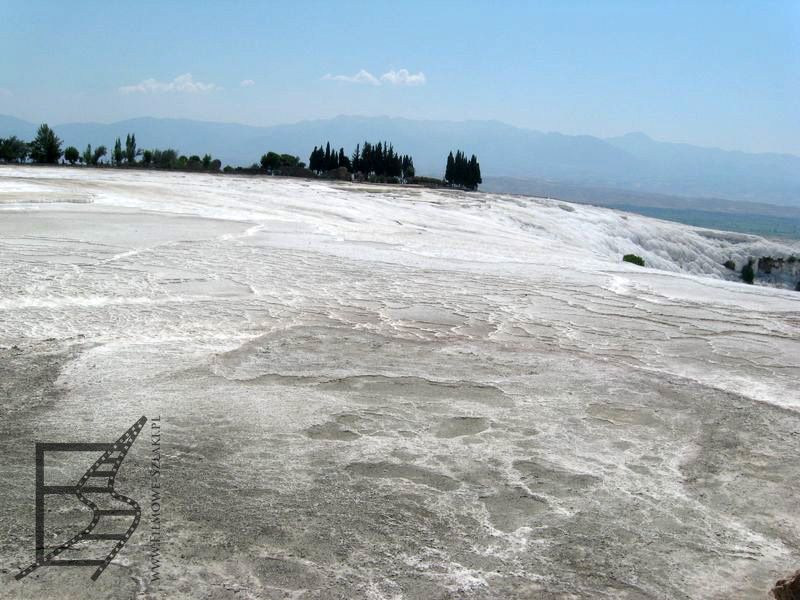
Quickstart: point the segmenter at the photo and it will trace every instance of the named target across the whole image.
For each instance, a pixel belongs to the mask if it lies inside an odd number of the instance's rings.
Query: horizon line
[[[464,119],[460,120],[420,118],[414,119],[400,116],[347,114],[342,113],[331,117],[310,118],[269,125],[259,125],[237,121],[226,121],[195,119],[183,117],[162,117],[145,115],[110,121],[67,121],[53,124],[53,128],[61,126],[76,125],[95,125],[110,126],[136,120],[173,121],[180,121],[194,123],[230,125],[260,129],[267,129],[297,125],[313,122],[331,121],[344,118],[369,119],[383,119],[416,122],[430,122],[456,124],[477,123],[493,123],[523,131],[548,135],[559,135],[573,138],[588,137],[603,141],[607,141],[635,135],[641,135],[656,143],[686,146],[707,150],[713,150],[759,156],[780,156],[800,159],[800,154],[794,154],[789,152],[769,151],[762,151],[758,152],[714,146],[701,145],[687,142],[658,139],[643,131],[629,131],[623,134],[605,137],[589,134],[568,134],[554,130],[546,131],[517,125],[497,119]],[[36,127],[37,122],[6,113],[0,113],[0,117],[8,117]],[[39,120],[39,124],[49,122],[45,120]]]

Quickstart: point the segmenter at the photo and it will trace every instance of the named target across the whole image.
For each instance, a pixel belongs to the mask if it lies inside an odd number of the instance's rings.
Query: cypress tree
[[[313,171],[318,171],[317,166],[317,146],[315,145],[309,157],[309,169]]]
[[[122,163],[123,157],[124,156],[123,152],[120,138],[117,138],[115,142],[114,148],[112,154],[112,159],[114,164],[118,166]]]
[[[454,181],[454,157],[452,151],[448,155],[447,159],[445,175],[445,180],[449,185],[453,185]]]
[[[471,190],[475,190],[482,181],[479,162],[478,164],[477,156],[473,154],[469,160],[462,150],[457,150],[454,157],[452,150],[448,155],[445,173],[445,181],[451,186],[459,186]]]
[[[364,173],[368,176],[373,170],[374,158],[374,154],[372,146],[370,143],[365,141],[362,152],[362,159],[364,163]]]
[[[348,171],[348,172],[352,171],[352,166],[350,160],[344,151],[343,147],[340,147],[339,156],[338,163],[339,161],[339,167],[345,167]]]
[[[390,144],[389,153],[389,170],[388,174],[393,177],[402,177],[402,160],[399,154],[394,150],[393,145]]]
[[[476,155],[473,154],[471,158],[469,166],[470,180],[470,189],[477,189],[478,185],[482,183],[482,179],[480,170],[480,166],[478,161]]]
[[[376,175],[382,175],[384,172],[384,160],[383,145],[379,141],[375,149],[375,163],[374,168]]]
[[[125,160],[130,164],[134,163],[137,152],[135,134],[129,134],[126,136],[125,147]]]

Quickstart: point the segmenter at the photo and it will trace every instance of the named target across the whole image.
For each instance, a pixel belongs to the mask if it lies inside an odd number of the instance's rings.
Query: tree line
[[[224,171],[254,173],[265,171],[274,174],[301,176],[326,175],[338,171],[335,176],[383,182],[413,182],[434,186],[443,184],[474,191],[482,181],[479,161],[474,153],[469,160],[463,151],[450,152],[447,158],[443,182],[434,178],[416,178],[413,157],[396,152],[392,143],[384,142],[371,143],[366,141],[358,145],[349,157],[341,146],[338,151],[328,142],[312,149],[308,167],[296,156],[269,151],[262,156],[260,163],[245,169],[226,166]],[[93,149],[91,143],[81,152],[72,145],[62,150],[62,141],[47,124],[42,124],[30,143],[13,136],[0,140],[0,161],[10,163],[34,162],[44,164],[58,164],[62,158],[71,165],[82,164],[95,166],[108,164],[119,167],[138,167],[219,172],[222,166],[221,161],[208,154],[186,156],[171,148],[141,150],[137,145],[135,134],[129,132],[124,141],[117,137],[110,154],[103,144]]]
[[[221,170],[221,161],[206,153],[202,158],[196,154],[188,157],[171,148],[146,150],[138,149],[135,134],[127,134],[124,145],[120,137],[116,139],[110,156],[106,145],[100,145],[93,149],[90,143],[81,153],[75,146],[69,146],[62,150],[63,142],[47,124],[42,124],[38,129],[33,141],[27,142],[14,136],[0,140],[0,161],[8,163],[22,163],[29,161],[41,164],[58,164],[62,159],[71,165],[80,164],[96,166],[107,164],[104,159],[108,157],[110,166],[118,166],[196,170],[217,171]]]
[[[363,146],[359,143],[349,157],[341,146],[337,152],[328,141],[324,146],[314,147],[309,158],[309,168],[318,175],[326,172],[344,168],[349,173],[358,175],[364,178],[393,178],[404,182],[415,177],[415,170],[412,157],[408,155],[401,155],[395,151],[393,144],[386,142],[372,143],[365,141]]]

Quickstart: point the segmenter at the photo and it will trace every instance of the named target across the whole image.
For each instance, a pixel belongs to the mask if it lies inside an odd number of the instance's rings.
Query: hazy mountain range
[[[703,208],[703,197],[795,206],[800,206],[800,157],[782,154],[756,154],[656,141],[641,132],[606,139],[585,135],[576,136],[522,129],[497,121],[435,121],[382,117],[343,116],[268,127],[177,119],[138,118],[108,124],[92,123],[51,124],[65,143],[82,149],[87,144],[112,146],[115,139],[135,132],[139,148],[172,147],[187,155],[209,153],[230,165],[250,165],[268,150],[296,154],[306,161],[313,146],[330,140],[337,148],[342,145],[349,154],[360,141],[391,140],[399,152],[413,155],[418,174],[441,176],[448,150],[459,148],[478,155],[487,188],[502,189],[512,177],[515,192],[525,193],[527,180],[537,180],[531,191],[541,188],[543,182],[641,193],[646,192],[695,198],[694,207]],[[0,136],[16,135],[29,140],[38,125],[0,114]]]

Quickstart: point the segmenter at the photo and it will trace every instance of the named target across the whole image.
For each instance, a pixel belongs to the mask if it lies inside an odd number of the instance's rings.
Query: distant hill
[[[0,115],[0,137],[5,137],[16,136],[20,138],[30,139],[37,129],[35,125],[26,121],[7,115]]]
[[[641,133],[606,139],[589,136],[574,136],[523,129],[496,121],[431,121],[384,117],[340,116],[336,118],[265,127],[176,119],[139,118],[109,124],[89,123],[51,124],[64,142],[82,148],[87,144],[112,146],[115,138],[134,132],[140,147],[175,147],[185,154],[211,153],[225,164],[246,165],[256,162],[267,149],[296,154],[306,161],[313,146],[329,140],[351,152],[356,144],[365,140],[391,140],[398,151],[413,155],[418,173],[441,177],[447,151],[457,148],[478,154],[484,177],[532,179],[570,185],[692,197],[712,197],[753,202],[800,206],[800,157],[780,154],[753,154],[656,141]],[[0,116],[0,136],[15,135],[28,139],[33,136],[37,125],[7,116]]]

